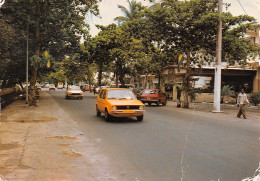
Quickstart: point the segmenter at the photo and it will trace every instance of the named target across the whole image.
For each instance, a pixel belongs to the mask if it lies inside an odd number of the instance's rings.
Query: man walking
[[[249,102],[247,96],[244,91],[244,89],[241,89],[241,91],[238,96],[237,99],[237,105],[239,108],[239,110],[237,114],[237,117],[240,118],[241,114],[243,115],[244,119],[246,119],[246,115],[244,107],[245,107],[245,104],[249,104]]]

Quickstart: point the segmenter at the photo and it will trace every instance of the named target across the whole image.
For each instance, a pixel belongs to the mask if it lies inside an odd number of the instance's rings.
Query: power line
[[[245,10],[243,6],[240,1],[241,0],[238,0],[239,3],[241,7],[245,13],[247,16],[248,14]]]

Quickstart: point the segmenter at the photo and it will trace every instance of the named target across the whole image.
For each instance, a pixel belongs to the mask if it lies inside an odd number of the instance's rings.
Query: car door
[[[102,107],[103,108],[101,108],[103,113],[104,111],[105,113],[106,101],[107,90],[103,90],[103,94],[101,95],[102,105],[101,103]]]
[[[97,106],[100,112],[101,111],[102,113],[102,97],[103,91],[101,91],[98,96],[97,101]]]

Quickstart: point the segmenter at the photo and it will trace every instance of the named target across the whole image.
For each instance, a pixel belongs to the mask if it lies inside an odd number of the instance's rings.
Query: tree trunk
[[[124,88],[125,87],[124,74],[122,68],[119,72],[119,80],[121,84],[121,87]]]
[[[102,72],[103,67],[101,64],[99,67],[98,80],[98,86],[101,86],[102,80],[102,74],[103,70]]]
[[[189,108],[189,98],[190,82],[190,51],[187,51],[187,56],[186,69],[186,73],[183,78],[183,94],[184,92],[183,96],[184,96],[183,108]]]
[[[119,73],[115,72],[115,77],[114,77],[116,88],[118,88],[118,74]]]
[[[36,104],[36,92],[37,90],[35,85],[37,80],[37,75],[38,69],[36,68],[34,68],[32,74],[32,76],[30,82],[30,91],[29,102],[29,106],[37,105]]]
[[[157,89],[160,89],[161,85],[160,87],[161,81],[161,76],[159,72],[158,75],[158,82]]]
[[[88,73],[88,77],[87,75],[88,79],[87,81],[89,85],[89,91],[92,92],[91,85],[91,78],[89,64],[88,66],[88,70],[87,68]]]
[[[36,30],[35,28],[36,43],[35,52],[36,56],[40,57],[40,47],[41,49],[40,40],[40,4],[39,0],[36,0]],[[34,66],[30,82],[30,91],[29,102],[29,106],[36,105],[36,89],[37,91],[35,84],[36,86],[37,76],[38,68]]]

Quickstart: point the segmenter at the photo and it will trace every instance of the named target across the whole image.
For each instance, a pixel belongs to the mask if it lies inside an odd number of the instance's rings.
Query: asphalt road
[[[105,122],[104,117],[96,117],[95,106],[96,97],[85,92],[83,100],[66,100],[64,91],[49,91],[49,93],[60,106],[73,118],[77,121],[80,126],[82,131],[97,143],[105,154],[112,160],[111,167],[114,167],[121,180],[138,181],[216,181],[238,181],[253,175],[259,164],[260,158],[260,129],[259,122],[241,119],[225,115],[193,111],[192,109],[188,110],[179,109],[171,106],[160,107],[152,106],[147,106],[143,122],[138,122],[134,119],[117,119],[112,122]]]

